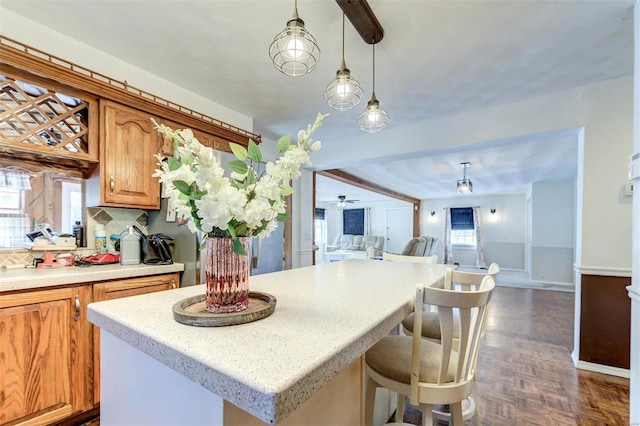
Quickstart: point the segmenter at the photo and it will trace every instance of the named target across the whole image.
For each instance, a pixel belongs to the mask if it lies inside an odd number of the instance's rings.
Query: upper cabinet
[[[112,207],[126,207],[156,210],[160,208],[160,187],[158,179],[152,175],[156,167],[155,155],[162,150],[162,141],[154,128],[150,114],[110,101],[100,100],[100,162],[97,172],[87,183],[87,206],[98,205]]]

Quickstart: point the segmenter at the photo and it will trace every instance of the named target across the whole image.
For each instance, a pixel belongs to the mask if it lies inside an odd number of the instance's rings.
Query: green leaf
[[[229,145],[235,157],[242,161],[246,160],[248,158],[247,153],[248,155],[246,148],[238,144],[230,142]]]
[[[234,228],[234,230],[237,236],[243,236],[246,234],[247,230],[247,224],[243,222]]]
[[[170,171],[174,171],[180,168],[181,166],[181,162],[172,157],[169,157],[167,160],[169,169]]]
[[[232,160],[234,161],[227,162],[227,166],[234,172],[240,174],[246,174],[248,170],[248,168],[247,164],[240,160]]]
[[[235,238],[234,237],[233,244],[233,252],[239,255],[247,255],[247,253],[239,239]]]
[[[237,236],[235,232],[234,225],[230,222],[228,225],[227,229],[232,238],[235,239],[237,238]],[[233,220],[232,222],[234,222]]]
[[[252,161],[256,163],[260,163],[262,160],[262,154],[258,146],[254,141],[250,139],[249,142],[248,147],[248,151],[249,157]]]
[[[277,151],[280,153],[284,153],[288,150],[291,143],[291,136],[289,135],[285,135],[281,137],[280,137],[278,141],[277,142]]]
[[[191,195],[191,199],[194,200],[199,200],[208,193],[206,192],[208,191],[194,191]]]
[[[289,214],[285,213],[282,213],[277,215],[277,221],[282,222],[283,222],[287,221],[291,219],[291,217]]]
[[[278,188],[280,188],[280,192],[282,194],[280,195],[287,196],[293,193],[294,191],[293,187],[282,185]]]
[[[191,194],[192,190],[192,186],[189,185],[185,182],[180,180],[176,180],[172,182],[176,188],[177,189],[182,193],[188,196]]]

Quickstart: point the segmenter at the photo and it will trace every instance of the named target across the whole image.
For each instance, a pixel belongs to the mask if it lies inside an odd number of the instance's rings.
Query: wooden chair
[[[438,257],[437,255],[427,256],[413,256],[396,254],[384,252],[383,255],[383,260],[388,261],[398,261],[416,263],[437,264]]]
[[[487,273],[476,273],[466,272],[449,269],[445,272],[444,288],[449,289],[459,289],[463,291],[473,290],[478,288],[485,276],[490,276],[495,279],[500,270],[498,263],[492,263],[489,267]],[[423,311],[422,318],[423,316],[421,334],[424,339],[439,343],[441,339],[440,323],[439,314],[432,306],[430,310]],[[464,407],[463,414],[464,420],[471,418],[475,413],[476,407],[474,398],[471,395],[463,405]],[[406,335],[413,335],[414,313],[411,313],[402,323],[402,332]],[[439,419],[446,420],[449,418],[449,414],[436,409],[433,414]],[[457,346],[459,337],[454,330],[454,340],[453,338],[454,350]],[[484,337],[485,333],[486,319],[486,315],[484,321],[481,327],[481,336]],[[454,316],[454,323],[459,320],[457,316]]]
[[[411,336],[388,336],[383,338],[368,351],[365,356],[366,385],[365,398],[365,425],[372,424],[376,387],[382,386],[398,393],[399,397],[396,421],[401,423],[404,412],[404,396],[409,396],[411,405],[420,407],[423,419],[423,425],[433,424],[432,405],[449,404],[453,424],[463,424],[462,401],[471,395],[474,385],[475,368],[483,324],[485,319],[488,304],[492,296],[495,285],[494,279],[490,276],[485,276],[478,289],[468,291],[433,288],[417,284],[414,310],[421,312],[425,303],[437,306],[440,317],[441,341],[437,343],[424,339],[418,333]],[[422,315],[414,315],[413,329],[422,329]],[[454,332],[460,337],[454,346]],[[454,321],[454,309],[457,313],[459,321]]]

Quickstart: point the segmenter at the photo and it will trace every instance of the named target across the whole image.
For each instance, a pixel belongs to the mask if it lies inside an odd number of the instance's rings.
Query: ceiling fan
[[[339,195],[338,197],[338,201],[334,201],[330,203],[336,203],[338,207],[345,207],[347,203],[354,203],[360,201],[360,200],[353,199],[347,200],[345,195]]]

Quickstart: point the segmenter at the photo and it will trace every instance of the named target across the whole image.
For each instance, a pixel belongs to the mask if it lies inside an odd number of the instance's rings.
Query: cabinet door
[[[160,185],[158,179],[152,176],[156,167],[156,160],[155,155],[160,151],[162,142],[150,119],[152,115],[121,105],[107,101],[101,101],[101,122],[102,126],[101,157],[101,184],[102,204],[106,206],[116,206],[149,209],[160,209]]]
[[[91,407],[88,357],[90,336],[86,315],[87,293],[86,286],[36,291],[0,296],[0,424],[12,423],[29,424],[49,424]]]
[[[127,279],[110,281],[96,284],[93,285],[93,299],[95,302],[115,299],[177,288],[179,287],[179,273],[168,274]],[[94,372],[94,403],[97,404],[100,400],[100,331],[99,327],[93,326],[93,330],[94,358],[93,362]]]

